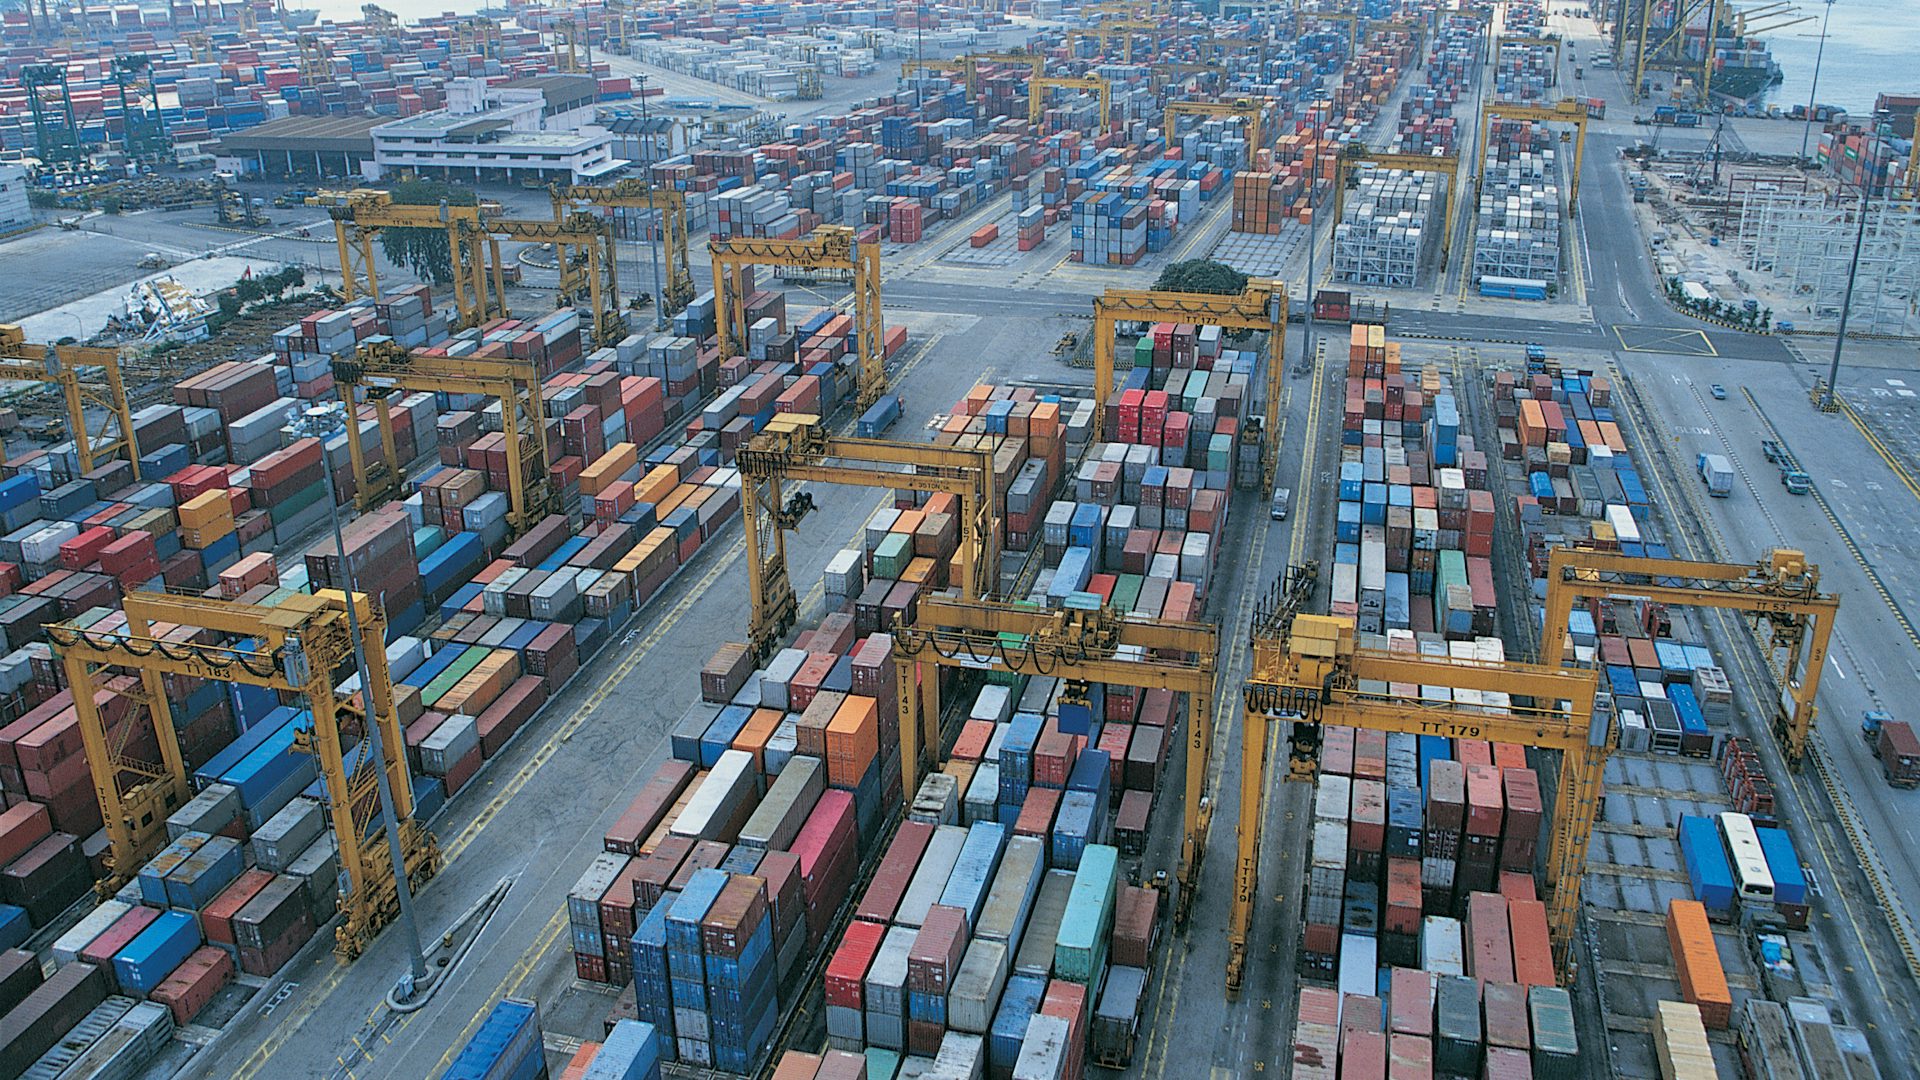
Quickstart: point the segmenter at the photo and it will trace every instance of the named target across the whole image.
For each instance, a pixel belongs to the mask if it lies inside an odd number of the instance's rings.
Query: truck
[[[1873,744],[1873,753],[1881,761],[1888,785],[1896,788],[1910,789],[1920,785],[1920,741],[1908,722],[1888,719],[1879,721],[1878,737]]]
[[[1390,307],[1389,301],[1359,297],[1345,290],[1322,289],[1315,293],[1312,305],[1313,316],[1317,321],[1346,322],[1387,326]]]
[[[1810,479],[1807,473],[1801,469],[1792,453],[1782,444],[1775,440],[1762,440],[1762,448],[1767,460],[1776,464],[1779,469],[1781,482],[1791,495],[1807,495],[1810,491]]]
[[[1697,468],[1702,480],[1707,486],[1709,495],[1715,497],[1729,497],[1733,489],[1733,471],[1730,462],[1723,455],[1706,453],[1698,454]]]

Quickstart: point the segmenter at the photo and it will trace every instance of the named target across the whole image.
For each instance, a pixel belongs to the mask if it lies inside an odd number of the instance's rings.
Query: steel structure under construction
[[[1837,316],[1844,302],[1852,275],[1851,327],[1864,332],[1882,334],[1912,334],[1920,323],[1916,313],[1917,288],[1914,266],[1920,263],[1920,204],[1882,200],[1868,211],[1856,272],[1851,270],[1860,227],[1858,202],[1839,202],[1827,196],[1753,192],[1741,199],[1737,231],[1742,259],[1748,269],[1766,274],[1789,290],[1794,299],[1793,315],[1804,311],[1816,318]]]

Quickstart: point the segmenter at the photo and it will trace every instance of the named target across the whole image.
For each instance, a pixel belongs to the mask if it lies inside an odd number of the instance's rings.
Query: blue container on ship
[[[1104,816],[1104,808],[1096,807],[1093,796],[1087,792],[1069,791],[1062,795],[1049,841],[1049,867],[1059,869],[1077,869],[1087,846],[1094,841],[1098,819]]]
[[[1031,786],[1033,750],[1044,725],[1044,718],[1036,713],[1015,713],[1002,740],[999,762],[999,803],[1017,808],[1023,804]]]
[[[205,841],[201,847],[166,876],[163,887],[169,907],[200,910],[245,869],[241,843],[231,837],[216,835]]]
[[[19,946],[31,936],[33,929],[27,913],[23,908],[9,904],[0,904],[0,948],[11,949]]]
[[[968,934],[972,933],[1003,854],[1008,830],[997,822],[978,821],[971,826],[938,904],[961,910],[965,917]]]
[[[1088,793],[1094,797],[1095,805],[1104,808],[1109,804],[1111,779],[1111,757],[1106,751],[1091,749],[1080,752],[1068,777],[1067,790]]]
[[[701,938],[700,923],[729,878],[724,871],[708,868],[695,872],[667,915],[666,933],[673,1006],[705,1014],[707,1009],[705,958]]]
[[[720,756],[727,751],[751,717],[753,711],[743,706],[728,705],[722,708],[700,739],[700,766],[710,769],[716,765]]]
[[[233,787],[239,792],[242,804],[249,808],[261,804],[292,778],[304,776],[310,780],[317,774],[315,757],[294,750],[295,731],[311,724],[311,717],[303,713],[304,725],[291,718],[271,731],[261,744],[221,775],[220,781]]]
[[[424,687],[451,666],[468,647],[463,644],[447,644],[441,646],[432,654],[399,682],[403,685]],[[476,596],[479,590],[475,588]]]
[[[190,912],[168,911],[163,913],[137,935],[113,957],[114,974],[121,988],[143,997],[149,994],[198,948],[202,942],[196,917]]]
[[[223,781],[224,774],[239,765],[251,754],[291,724],[303,729],[311,728],[311,716],[303,710],[297,711],[290,707],[280,706],[267,713],[256,723],[248,727],[232,742],[220,751],[195,773],[196,786],[202,787]]]

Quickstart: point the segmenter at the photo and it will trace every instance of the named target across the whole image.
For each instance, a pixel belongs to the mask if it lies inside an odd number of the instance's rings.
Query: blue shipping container
[[[114,973],[121,988],[143,996],[147,995],[187,959],[202,942],[197,920],[192,913],[167,910],[136,936],[113,957]]]
[[[482,1025],[441,1076],[440,1080],[533,1080],[545,1071],[545,1056],[537,1005],[528,1001],[505,999],[495,1005]]]
[[[1800,905],[1807,903],[1806,883],[1803,868],[1789,834],[1782,829],[1762,827],[1755,829],[1774,884],[1774,899],[1777,904]]]
[[[658,1080],[661,1074],[660,1040],[652,1024],[622,1018],[618,1021],[585,1071],[583,1080]]]
[[[1684,815],[1679,821],[1679,841],[1693,896],[1705,906],[1711,915],[1730,915],[1734,906],[1735,885],[1716,822],[1712,818]]]

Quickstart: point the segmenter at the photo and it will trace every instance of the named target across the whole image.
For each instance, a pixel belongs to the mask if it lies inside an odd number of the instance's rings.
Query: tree
[[[247,276],[238,280],[233,290],[235,295],[242,306],[262,299],[265,294],[265,290],[261,281],[257,277]]]
[[[216,301],[220,314],[230,319],[238,315],[242,306],[242,302],[233,290],[227,290],[218,294]]]
[[[383,228],[379,235],[383,256],[394,266],[412,270],[421,279],[434,284],[446,284],[453,280],[452,258],[446,231],[440,228]],[[458,185],[414,179],[397,184],[390,193],[395,205],[438,206],[443,202],[450,206],[472,206],[478,204],[474,190]]]
[[[1152,288],[1157,291],[1167,291],[1235,295],[1244,291],[1248,279],[1246,275],[1223,263],[1205,258],[1173,263],[1164,268]]]

